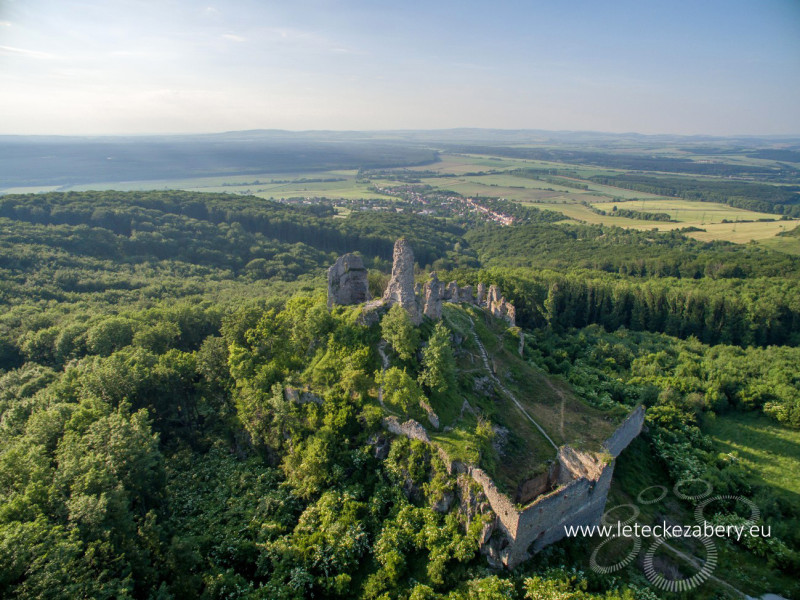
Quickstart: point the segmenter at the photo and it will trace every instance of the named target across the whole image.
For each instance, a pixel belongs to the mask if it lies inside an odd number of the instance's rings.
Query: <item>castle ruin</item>
[[[515,307],[502,296],[498,286],[492,285],[487,289],[483,282],[477,285],[477,294],[473,294],[473,287],[469,285],[460,288],[455,280],[446,284],[439,281],[435,272],[431,273],[428,281],[421,285],[414,282],[414,256],[412,248],[404,237],[395,242],[393,253],[393,262],[391,278],[381,299],[370,302],[367,281],[367,273],[361,258],[354,254],[344,254],[328,269],[328,306],[361,304],[367,302],[365,312],[370,313],[395,304],[400,304],[408,313],[413,323],[419,325],[424,315],[435,320],[441,319],[441,302],[463,302],[483,307],[496,317],[504,319],[509,325],[514,326],[516,317]],[[364,321],[369,322],[373,321],[368,314]]]
[[[546,546],[566,537],[565,527],[583,525],[599,525],[603,516],[616,458],[639,434],[643,425],[645,410],[639,405],[604,442],[602,452],[587,452],[564,445],[557,448],[554,458],[545,472],[521,484],[513,500],[499,490],[488,474],[478,467],[451,460],[441,448],[436,449],[452,474],[466,474],[480,485],[496,518],[483,536],[482,552],[492,566],[513,568]],[[444,284],[434,271],[423,285],[415,284],[413,250],[404,238],[395,243],[391,279],[381,299],[369,301],[366,283],[366,271],[360,258],[352,254],[344,255],[328,270],[328,305],[366,303],[362,315],[366,323],[377,322],[380,311],[394,304],[401,304],[416,325],[425,317],[436,320],[441,318],[443,302],[464,302],[482,307],[494,316],[514,326],[516,316],[515,306],[505,299],[497,285],[458,286],[455,281]],[[432,444],[425,428],[412,418],[402,423],[395,416],[386,416],[383,426],[392,433]]]

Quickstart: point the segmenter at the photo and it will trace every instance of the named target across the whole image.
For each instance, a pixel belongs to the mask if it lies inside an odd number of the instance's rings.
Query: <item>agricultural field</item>
[[[791,254],[800,254],[800,242],[797,238],[779,239],[776,235],[795,226],[798,221],[779,221],[780,215],[747,210],[715,202],[702,202],[669,197],[585,181],[581,178],[600,174],[621,173],[607,169],[534,161],[511,160],[504,158],[495,160],[486,156],[471,156],[442,154],[442,161],[429,170],[456,175],[456,177],[432,177],[422,178],[423,183],[467,196],[499,197],[542,209],[560,212],[569,218],[580,222],[646,230],[656,229],[666,231],[688,227],[695,227],[705,230],[687,233],[700,241],[722,240],[737,243],[758,242],[769,248]],[[557,178],[586,185],[586,191],[542,179],[534,179],[512,174],[514,168],[568,168],[580,178]],[[614,207],[642,212],[669,214],[671,221],[658,221],[598,214],[582,203],[589,203],[596,209],[611,212]],[[477,169],[489,167],[510,172],[482,175],[464,175]],[[741,164],[760,166],[770,161],[741,157]],[[677,156],[686,154],[675,151]]]
[[[644,230],[669,230],[693,227],[704,230],[687,233],[700,241],[722,240],[737,243],[756,242],[768,248],[790,254],[800,254],[800,238],[776,238],[779,233],[794,227],[798,221],[778,221],[780,215],[747,210],[715,202],[700,202],[669,197],[588,181],[594,175],[620,175],[627,171],[599,166],[443,151],[435,163],[400,168],[399,172],[418,173],[421,184],[469,197],[502,198],[540,209],[557,211],[578,222]],[[153,190],[176,189],[201,192],[220,192],[256,196],[266,200],[296,198],[324,198],[345,203],[336,209],[342,217],[349,212],[346,203],[385,197],[369,188],[373,186],[392,187],[398,183],[377,175],[371,179],[359,179],[356,169],[331,169],[294,172],[271,172],[142,181],[91,183],[76,185],[0,188],[0,193],[102,190]],[[692,152],[684,148],[663,147],[655,151],[661,157],[736,164],[759,167],[776,165],[774,161],[742,155]],[[611,213],[614,207],[641,212],[668,214],[672,222],[597,214],[586,203],[597,209]],[[537,179],[513,174],[516,169],[552,169],[554,174]],[[557,170],[574,174],[574,178],[555,174]],[[707,180],[705,175],[686,175],[693,178]],[[587,186],[585,190],[572,187],[569,183]]]
[[[773,214],[756,212],[741,209],[718,203],[706,202],[696,202],[674,198],[663,198],[645,199],[623,202],[603,202],[593,203],[594,207],[600,210],[611,212],[615,207],[619,209],[629,209],[643,212],[660,213],[667,213],[673,221],[700,226],[715,223],[720,223],[724,220],[730,221],[753,220],[764,219],[775,220],[780,217]]]

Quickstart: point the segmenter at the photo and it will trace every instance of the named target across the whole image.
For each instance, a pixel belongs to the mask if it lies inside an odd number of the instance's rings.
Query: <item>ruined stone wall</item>
[[[422,315],[418,305],[416,287],[414,279],[414,255],[410,245],[404,237],[395,242],[393,254],[393,264],[391,277],[383,296],[383,301],[389,305],[400,304],[408,313],[413,324],[420,325]]]
[[[502,552],[502,562],[511,568],[529,557],[529,552],[535,552],[565,537],[565,527],[580,525],[595,525],[600,524],[613,474],[614,462],[603,461],[603,456],[577,451],[565,445],[558,450],[559,480],[562,485],[558,489],[537,498],[521,510],[515,528],[508,530],[512,541]],[[625,419],[603,445],[609,454],[616,458],[640,432],[644,421],[645,409],[640,405]]]
[[[599,524],[605,509],[606,500],[613,474],[614,466],[613,462],[604,467],[598,479],[594,480],[581,477],[554,491],[539,498],[519,513],[517,524],[512,536],[513,540],[504,551],[502,557],[503,563],[512,568],[529,557],[529,550],[534,553],[566,536],[565,526]]]
[[[328,287],[328,297],[327,304],[329,309],[334,305],[348,305],[364,303],[370,299],[367,272],[362,260],[358,255],[348,253],[338,258],[336,262],[327,271]]]
[[[480,485],[497,519],[497,525],[505,537],[499,547],[487,547],[484,552],[491,559],[497,560],[507,567],[512,568],[543,548],[565,537],[565,527],[584,525],[599,525],[603,515],[615,465],[608,455],[577,451],[566,445],[558,449],[556,463],[540,476],[525,483],[547,489],[557,483],[559,487],[536,497],[528,505],[521,509],[496,487],[493,481],[482,469],[451,460],[440,447],[438,452],[451,474],[467,473]],[[633,411],[604,444],[610,454],[616,457],[640,432],[644,419],[644,408],[640,406]],[[431,443],[427,433],[418,422],[411,420],[401,424],[396,417],[387,417],[383,420],[385,428],[396,434]]]
[[[552,462],[545,472],[519,485],[515,497],[515,502],[519,504],[524,505],[537,497],[542,495],[550,491],[559,484],[561,473],[561,466],[559,462]]]
[[[383,424],[385,428],[392,433],[427,443],[432,443],[424,427],[417,421],[410,419],[402,423],[394,416],[388,416],[383,419]]]
[[[400,304],[408,313],[412,323],[419,325],[424,315],[436,321],[441,318],[442,302],[475,304],[486,309],[494,316],[505,320],[509,325],[515,326],[516,308],[502,296],[497,285],[493,285],[488,288],[480,282],[474,290],[470,284],[460,289],[456,281],[439,282],[435,273],[431,273],[429,281],[422,285],[414,281],[414,256],[412,248],[406,239],[400,238],[394,244],[392,274],[382,298],[370,303],[367,272],[360,257],[354,254],[344,254],[328,269],[328,308],[338,305],[366,304],[359,321],[367,326],[378,322],[382,310],[395,304]]]
[[[482,486],[485,495],[493,511],[498,519],[500,527],[509,538],[513,539],[516,535],[520,515],[515,506],[505,494],[501,493],[489,476],[482,469],[475,467],[469,467],[468,470],[471,477]]]
[[[640,433],[644,422],[645,412],[644,407],[640,405],[636,408],[605,442],[604,447],[615,459]]]

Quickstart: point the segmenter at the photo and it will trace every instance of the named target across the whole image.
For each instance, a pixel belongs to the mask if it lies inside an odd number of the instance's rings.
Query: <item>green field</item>
[[[800,254],[800,239],[796,238],[792,239],[784,238],[778,244],[774,244],[775,236],[783,231],[784,227],[789,228],[797,225],[799,221],[789,221],[715,224],[702,226],[707,231],[689,233],[690,236],[703,241],[723,240],[738,243],[747,243],[753,240],[761,242],[769,241],[775,246],[767,246],[773,249],[792,254]]]
[[[778,218],[774,214],[755,212],[729,206],[724,204],[708,202],[698,202],[674,198],[657,197],[653,199],[644,199],[625,202],[606,202],[592,203],[595,208],[609,212],[614,208],[656,213],[667,213],[674,221],[700,226],[713,223],[720,223],[724,220],[745,220],[768,219],[774,220]]]
[[[783,426],[767,416],[757,413],[735,413],[717,417],[708,427],[708,432],[712,437],[719,452],[735,454],[744,465],[750,468],[754,476],[763,483],[771,487],[796,505],[800,502],[800,431]]]
[[[650,487],[664,485],[669,479],[661,464],[655,460],[646,440],[640,436],[618,457],[606,508],[610,510],[617,506],[634,504],[641,510],[636,520],[640,525],[652,525],[666,518],[671,523],[694,523],[693,504],[679,500],[670,489],[661,501],[651,504],[643,504],[638,499],[638,493]],[[738,439],[739,455],[744,461],[745,454],[755,453],[761,455],[757,461],[747,464],[759,468],[770,463],[767,452],[774,452],[784,457],[779,467],[788,469],[784,474],[773,468],[766,482],[785,482],[800,468],[799,446],[800,432],[777,426],[771,419],[755,414],[737,414],[717,418],[712,430],[719,451],[731,452],[729,438]],[[790,590],[794,585],[792,578],[773,569],[766,574],[763,559],[730,543],[717,543],[718,564],[727,566],[724,571],[719,568],[712,574],[741,592],[757,597],[779,590]],[[731,590],[712,580],[707,581],[693,592],[693,598],[703,599],[737,597],[731,594]],[[673,569],[684,570],[688,577],[698,571],[670,553],[662,550],[658,553],[663,566],[671,565]],[[609,543],[598,558],[602,564],[618,561],[626,555],[630,548],[628,544],[618,550]],[[758,422],[755,428],[765,435],[774,428],[781,430],[778,441],[772,441],[763,446],[761,437],[754,437],[751,432],[754,422]],[[693,548],[682,540],[670,540],[671,545],[696,557],[705,556],[702,548]],[[629,509],[619,508],[609,516],[618,517],[629,514]],[[588,557],[595,545],[589,544],[583,564],[585,569],[589,569]],[[639,568],[634,564],[621,571],[640,574]],[[791,501],[798,502],[794,492],[790,492]],[[794,447],[786,453],[786,445]],[[796,488],[798,482],[789,485]]]
[[[774,236],[772,237],[758,240],[760,245],[770,249],[789,254],[800,255],[800,239],[793,237]]]

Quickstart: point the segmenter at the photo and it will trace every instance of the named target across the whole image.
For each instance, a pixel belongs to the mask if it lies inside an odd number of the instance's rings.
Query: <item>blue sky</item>
[[[395,129],[477,127],[691,134],[800,134],[800,0],[493,1],[317,1],[61,0],[0,0],[0,133],[37,134],[102,134],[203,132],[261,128],[304,129]]]

